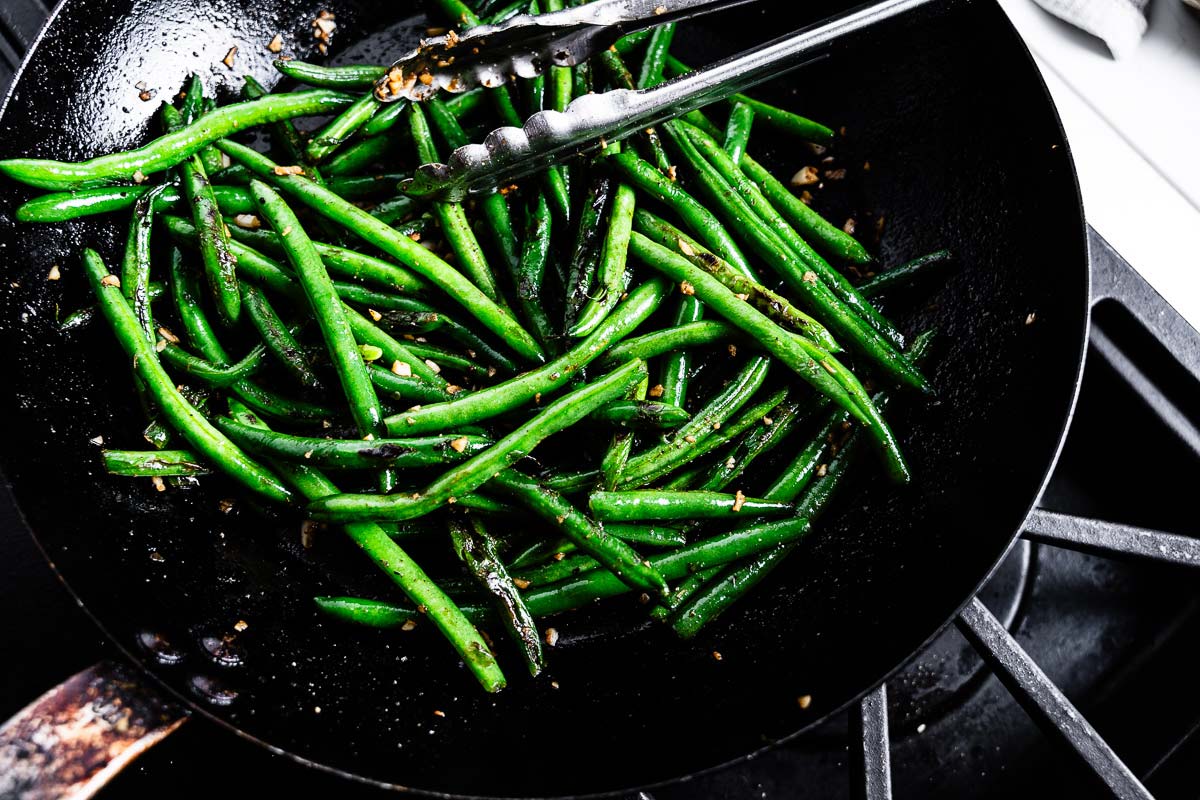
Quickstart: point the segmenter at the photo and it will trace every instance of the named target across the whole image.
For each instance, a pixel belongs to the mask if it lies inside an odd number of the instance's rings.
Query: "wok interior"
[[[52,226],[15,226],[12,212],[29,191],[9,185],[0,204],[0,240],[7,255],[0,332],[6,381],[4,468],[29,523],[67,582],[110,633],[171,687],[247,734],[306,759],[380,781],[443,792],[502,795],[589,793],[665,780],[739,757],[821,719],[880,679],[948,619],[1003,553],[1050,466],[1072,400],[1086,313],[1086,264],[1073,171],[1055,115],[1030,61],[996,5],[956,2],[755,91],[766,98],[847,131],[838,156],[853,176],[840,204],[884,217],[881,261],[889,265],[946,245],[959,255],[957,266],[898,315],[909,333],[936,325],[939,340],[927,370],[939,389],[936,401],[898,404],[894,424],[917,477],[909,489],[890,487],[872,462],[817,530],[767,583],[692,643],[642,623],[644,611],[632,596],[553,621],[562,636],[547,676],[531,682],[509,657],[510,688],[486,697],[435,634],[354,630],[319,619],[308,600],[316,593],[397,596],[330,532],[311,553],[300,548],[296,519],[273,522],[243,506],[222,514],[217,501],[237,493],[229,484],[207,477],[198,489],[157,494],[144,482],[105,476],[93,436],[115,447],[138,448],[144,420],[131,389],[128,366],[101,324],[69,338],[56,332],[56,308],[72,309],[85,299],[77,252],[89,244],[117,263],[125,216]],[[423,18],[414,4],[303,3],[284,0],[135,3],[113,0],[104,15],[85,14],[68,2],[31,58],[3,118],[3,154],[79,158],[131,145],[147,136],[154,108],[200,63],[208,83],[235,89],[243,72],[272,78],[267,41],[278,31],[293,35],[286,49],[304,58],[313,51],[308,22],[325,6],[337,13],[339,60],[387,60],[410,46]],[[697,65],[774,36],[832,9],[764,3],[685,26],[674,51]],[[749,148],[787,174],[814,159],[800,144],[772,139],[759,126]],[[250,624],[233,647],[236,666],[215,665],[209,650],[240,619]],[[168,638],[184,660],[165,667],[137,643],[151,633]],[[202,698],[214,679],[238,696],[223,707]],[[136,99],[141,79],[158,91],[155,102]],[[234,71],[219,63],[233,43],[240,47]],[[44,280],[52,264],[61,265],[64,281]]]

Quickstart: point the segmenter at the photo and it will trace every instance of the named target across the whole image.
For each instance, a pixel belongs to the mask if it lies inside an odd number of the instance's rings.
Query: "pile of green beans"
[[[63,283],[85,279],[95,301],[61,317],[62,336],[95,339],[102,318],[130,362],[149,443],[113,441],[98,456],[109,475],[146,480],[148,491],[187,492],[228,481],[254,497],[253,507],[284,506],[339,529],[393,584],[398,597],[320,597],[316,607],[333,618],[382,629],[432,623],[487,692],[507,685],[500,663],[510,656],[536,678],[551,660],[545,618],[625,591],[640,594],[647,613],[689,640],[797,549],[869,443],[893,481],[912,478],[884,408],[890,394],[928,395],[928,332],[905,330],[882,312],[877,298],[897,302],[953,258],[942,249],[887,270],[855,236],[821,216],[821,202],[786,185],[813,151],[806,146],[770,148],[799,155],[784,163],[755,160],[759,140],[817,143],[837,160],[834,129],[742,94],[464,203],[405,196],[402,186],[415,170],[490,130],[591,91],[651,87],[686,68],[671,55],[673,25],[627,37],[592,61],[503,87],[388,105],[371,94],[385,67],[277,61],[283,90],[247,78],[242,100],[218,107],[193,75],[176,105],[162,105],[160,135],[142,147],[74,163],[25,158],[0,161],[0,174],[48,192],[27,198],[15,214],[22,223],[56,224],[91,215],[125,215],[122,253],[82,252],[82,270],[63,266]],[[437,23],[462,30],[518,13],[561,10],[564,0],[509,4],[434,0]]]

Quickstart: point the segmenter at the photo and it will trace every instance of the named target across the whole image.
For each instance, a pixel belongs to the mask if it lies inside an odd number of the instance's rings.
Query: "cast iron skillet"
[[[634,598],[555,621],[562,636],[545,679],[530,681],[510,667],[511,687],[486,697],[433,634],[353,630],[318,618],[309,601],[313,593],[394,595],[333,535],[305,554],[293,522],[271,524],[245,507],[221,514],[217,501],[234,491],[214,478],[199,490],[156,494],[144,483],[106,477],[93,438],[137,448],[142,421],[119,350],[101,326],[69,338],[56,333],[55,315],[83,301],[78,250],[92,244],[115,264],[125,218],[44,227],[16,226],[11,215],[28,190],[7,184],[0,202],[0,246],[6,255],[0,306],[0,374],[4,374],[3,468],[28,523],[58,572],[110,636],[184,701],[237,731],[303,759],[363,779],[436,792],[495,796],[596,793],[669,780],[745,756],[824,719],[882,680],[942,627],[998,563],[1042,487],[1059,447],[1076,392],[1087,320],[1088,281],[1083,222],[1072,163],[1055,110],[1025,48],[994,2],[952,0],[760,90],[777,102],[846,129],[843,163],[869,162],[846,206],[886,218],[880,257],[887,264],[946,245],[958,252],[959,265],[929,303],[902,318],[909,332],[936,324],[940,338],[929,368],[940,394],[933,404],[901,404],[896,424],[917,479],[899,490],[875,476],[861,482],[774,577],[696,642],[682,643],[655,627],[617,634],[640,617]],[[368,3],[357,0],[110,0],[103,4],[67,0],[29,57],[0,120],[2,154],[81,158],[133,145],[148,136],[153,111],[199,66],[208,85],[235,92],[243,72],[273,81],[266,41],[284,32],[288,52],[313,58],[310,20],[326,6],[338,14],[334,50],[341,59],[390,60],[423,28],[422,7],[414,2]],[[764,3],[689,26],[679,37],[681,54],[698,65],[836,11],[829,4]],[[777,168],[796,168],[814,157],[793,147],[769,153]],[[229,648],[215,644],[240,619],[250,624]],[[169,639],[178,663],[143,645],[157,638]],[[239,48],[234,71],[219,63],[235,43]],[[140,80],[157,95],[152,103],[138,100]],[[44,280],[55,263],[65,279]]]

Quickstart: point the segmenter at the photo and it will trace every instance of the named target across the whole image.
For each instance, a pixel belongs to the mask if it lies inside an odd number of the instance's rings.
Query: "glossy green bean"
[[[160,364],[153,346],[146,340],[143,330],[121,293],[118,281],[108,273],[99,255],[91,249],[84,249],[83,260],[86,274],[103,312],[120,344],[134,364],[134,368],[162,414],[176,431],[199,455],[248,489],[274,502],[287,504],[292,498],[292,493],[273,475],[262,466],[248,458],[213,426],[182,395]]]
[[[521,252],[514,275],[518,305],[526,322],[542,344],[548,347],[554,336],[554,332],[541,293],[551,248],[553,227],[551,214],[545,193],[540,191],[526,204],[524,226]]]
[[[325,66],[294,59],[276,59],[273,63],[275,69],[285,76],[311,86],[330,89],[353,90],[368,89],[386,74],[388,67],[380,65],[359,64],[340,66]]]
[[[391,539],[383,528],[372,523],[352,523],[344,526],[349,537],[408,597],[424,617],[430,620],[457,651],[470,671],[487,691],[494,692],[505,687],[505,679],[488,644],[459,608],[401,547]],[[338,493],[338,488],[318,470],[303,465],[280,463],[276,468],[310,501]],[[266,427],[264,423],[243,409],[231,408],[240,423]]]
[[[418,410],[405,412],[388,418],[389,429],[393,434],[404,436],[441,430],[445,427],[473,423],[516,408],[542,394],[547,394],[565,385],[584,367],[599,356],[612,344],[630,333],[656,309],[667,291],[665,282],[653,279],[635,289],[593,334],[550,363],[492,387],[480,390],[453,402],[428,405]]]
[[[739,164],[745,175],[757,185],[767,199],[800,234],[808,238],[816,248],[835,258],[858,264],[869,263],[873,258],[856,239],[841,228],[827,221],[816,211],[797,197],[767,169],[751,157],[743,153],[735,162]]]
[[[904,339],[893,323],[862,297],[845,276],[830,265],[805,241],[767,199],[756,184],[744,175],[738,166],[713,139],[694,127],[680,124],[680,128],[736,194],[730,197],[739,201],[739,207],[750,211],[755,219],[763,223],[809,268],[827,285],[836,298],[867,324],[882,338],[881,345],[904,346]],[[803,272],[788,271],[781,275],[792,285],[803,281]]]
[[[777,447],[795,428],[799,423],[808,418],[813,405],[829,405],[823,400],[816,403],[791,400],[785,401],[757,426],[752,426],[730,451],[727,457],[711,467],[696,483],[694,488],[700,491],[722,491],[743,474],[756,459]]]
[[[673,611],[685,603],[706,584],[721,572],[721,567],[712,567],[692,574],[678,584],[665,600],[653,607],[650,612],[650,618],[660,621],[668,620]]]
[[[143,147],[75,163],[25,158],[0,160],[0,173],[20,182],[46,189],[57,190],[97,185],[106,182],[135,180],[137,174],[148,175],[178,165],[205,147],[242,130],[288,118],[331,113],[348,105],[353,98],[329,89],[266,96],[262,99],[228,105],[178,130],[160,137]]]
[[[286,156],[290,163],[302,163],[304,158],[305,142],[292,120],[282,120],[269,125],[271,133],[273,147]],[[266,96],[270,94],[269,90],[250,75],[245,75],[242,90],[242,96],[247,100],[255,100]]]
[[[721,320],[703,320],[678,325],[631,338],[611,348],[596,364],[599,369],[609,368],[632,358],[640,358],[647,360],[666,354],[699,347],[740,342],[745,340],[739,329]]]
[[[607,533],[604,528],[554,491],[514,470],[506,470],[491,480],[490,485],[496,487],[515,498],[530,510],[552,525],[582,551],[590,556],[632,588],[657,594],[665,594],[667,588],[665,580],[654,569],[647,566],[643,557],[626,542]]]
[[[345,148],[328,160],[322,167],[323,173],[330,178],[346,175],[358,174],[375,164],[385,161],[408,137],[407,131],[401,127],[397,132],[403,132],[403,136],[398,136],[391,132],[363,138]],[[407,104],[392,104],[401,105],[407,110]]]
[[[606,162],[613,166],[624,180],[672,209],[683,221],[696,238],[749,278],[755,277],[750,264],[732,237],[718,219],[706,208],[677,184],[670,181],[649,163],[627,151],[607,158]]]
[[[326,267],[333,273],[404,294],[425,294],[430,288],[429,283],[405,268],[388,261],[343,247],[321,242],[313,242]],[[231,238],[275,256],[284,256],[282,241],[278,233],[267,230],[246,230],[235,227],[231,229]]]
[[[215,423],[228,437],[248,452],[268,458],[279,458],[321,468],[347,469],[412,468],[435,467],[468,459],[491,445],[490,438],[475,436],[445,436],[404,439],[381,439],[368,441],[294,436],[245,425],[233,419],[218,417]]]
[[[803,346],[806,341],[787,332],[751,305],[741,300],[719,280],[681,255],[658,244],[640,233],[634,232],[631,242],[631,253],[646,264],[675,280],[688,283],[697,296],[711,308],[756,341],[766,351],[780,360],[821,393],[831,397],[837,403],[855,408],[851,411],[866,420],[866,412],[858,410],[853,400],[822,364],[832,359],[831,355],[824,353],[818,361],[811,353],[821,353],[820,348]]]
[[[739,102],[734,105],[728,120],[723,143],[723,147],[735,164],[740,162],[745,153],[749,139],[754,116],[753,107]]]
[[[418,493],[387,495],[342,495],[318,501],[310,505],[309,512],[317,519],[337,521],[356,520],[401,520],[424,515],[444,505],[455,495],[472,491],[533,450],[543,439],[574,424],[599,406],[621,395],[645,374],[645,362],[633,361],[598,380],[572,392],[549,404],[536,416],[475,457],[448,471]],[[482,394],[478,391],[463,400],[469,400]]]
[[[313,388],[319,387],[320,383],[309,362],[308,355],[296,340],[261,290],[252,285],[244,284],[242,288],[243,302],[251,321],[269,352],[301,386]]]
[[[414,376],[407,376],[396,374],[386,367],[375,364],[368,364],[368,370],[372,381],[381,395],[404,402],[421,404],[452,401],[461,393],[466,394],[465,390],[460,389],[456,391],[447,385],[435,385]]]
[[[596,329],[621,299],[627,284],[627,271],[626,262],[636,200],[634,190],[626,184],[617,184],[614,192],[606,231],[600,250],[600,256],[595,289],[580,311],[575,322],[568,331],[569,336],[579,337],[587,335]]]
[[[728,563],[798,539],[809,531],[807,519],[798,517],[746,526],[666,553],[648,557],[648,561],[668,581],[680,580],[695,572]],[[629,592],[629,587],[606,570],[590,570],[566,581],[542,587],[533,587],[523,595],[528,608],[535,617],[549,616],[599,600]],[[330,616],[374,627],[387,628],[398,627],[418,617],[415,610],[384,602],[354,598],[316,597],[317,607]],[[481,606],[463,604],[462,611],[471,619],[482,623],[488,618],[488,611]]]
[[[835,132],[826,126],[796,114],[739,93],[726,98],[728,102],[745,104],[755,112],[756,117],[779,131],[813,143],[826,145],[832,142],[835,137]],[[666,73],[675,76],[690,72],[691,68],[673,56],[668,55],[666,61]]]
[[[358,344],[376,347],[382,351],[382,357],[385,363],[390,364],[397,362],[408,365],[412,375],[434,386],[445,387],[447,383],[435,369],[426,364],[424,359],[407,345],[400,342],[378,327],[369,319],[348,306],[344,306],[346,319]]]
[[[615,192],[614,182],[610,174],[600,173],[593,176],[584,197],[572,248],[568,273],[566,303],[564,314],[565,329],[568,333],[576,326],[581,311],[592,294],[602,253],[605,234],[605,227],[603,223]]]
[[[640,89],[650,88],[658,85],[663,82],[665,65],[676,27],[675,23],[670,23],[653,28],[643,59],[636,86]]]
[[[367,92],[332,120],[312,137],[306,150],[306,157],[310,162],[319,164],[350,138],[381,108],[382,104],[375,96],[373,92]]]
[[[537,676],[545,666],[539,631],[516,586],[498,555],[500,543],[475,514],[465,518],[452,518],[449,523],[452,544],[457,555],[482,589],[492,597],[494,607],[510,636],[521,651],[531,676]]]
[[[251,188],[262,214],[280,234],[286,252],[320,330],[360,434],[381,438],[387,436],[387,428],[383,420],[384,415],[356,343],[355,332],[348,319],[345,307],[338,295],[320,257],[294,213],[273,189],[261,181],[251,181]]]
[[[894,289],[901,287],[938,270],[953,259],[952,252],[944,248],[898,266],[878,273],[868,281],[858,287],[860,294],[867,298],[876,297]]]
[[[569,67],[551,66],[548,71],[550,96],[549,107],[562,113],[573,98],[573,85],[572,72]],[[562,10],[563,6],[562,0],[546,0],[545,11],[550,12]]]
[[[195,456],[190,450],[164,450],[142,451],[114,450],[104,449],[101,454],[105,469],[109,474],[127,477],[180,477],[206,474],[210,471]]]
[[[685,410],[669,403],[640,400],[620,400],[608,404],[598,409],[590,416],[591,420],[621,427],[654,430],[669,430],[690,421],[690,414]]]
[[[231,325],[240,318],[241,296],[236,273],[236,262],[230,250],[229,236],[210,182],[198,154],[178,164],[179,181],[192,212],[192,219],[197,232],[197,245],[205,271],[206,278],[221,318]],[[165,127],[169,132],[183,128],[182,116],[172,107],[164,104],[162,111]]]
[[[161,360],[178,373],[196,378],[210,386],[225,387],[249,377],[259,370],[265,362],[266,348],[261,344],[256,346],[241,360],[228,366],[219,366],[207,360],[192,355],[176,344],[165,342],[158,345]]]
[[[694,459],[693,453],[705,439],[712,436],[726,424],[729,418],[745,405],[765,380],[771,361],[767,356],[756,356],[746,362],[723,389],[712,396],[702,408],[667,440],[630,460],[623,471],[618,485],[622,488],[633,488],[666,474],[682,464]]]
[[[275,174],[275,165],[252,149],[225,140],[218,146],[238,162],[243,163],[318,213],[328,217],[418,272],[470,311],[477,320],[499,337],[521,356],[536,361],[544,360],[544,355],[535,341],[499,306],[491,300],[468,279],[440,258],[365,212],[301,176]]]
[[[790,504],[718,492],[649,490],[645,491],[599,491],[589,495],[589,508],[599,521],[611,522],[646,521],[667,521],[701,519],[727,519],[733,514],[748,516],[781,516],[791,514],[796,509]]]
[[[149,290],[151,266],[151,236],[154,220],[154,200],[163,191],[160,185],[137,200],[131,220],[122,264],[121,279],[122,293],[130,304],[149,341],[155,341],[154,327]]]
[[[751,304],[771,320],[800,334],[829,352],[840,352],[841,348],[827,328],[814,318],[795,307],[786,297],[739,273],[734,267],[705,248],[697,241],[668,223],[643,210],[637,213],[635,220],[639,232],[663,247],[687,258],[692,264],[714,276],[729,290]]]

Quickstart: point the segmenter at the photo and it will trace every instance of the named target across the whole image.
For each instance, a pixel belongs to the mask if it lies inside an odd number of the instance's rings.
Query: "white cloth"
[[[1150,0],[1033,0],[1050,13],[1098,37],[1105,42],[1114,58],[1120,59],[1131,54],[1137,46],[1149,26],[1144,12]]]

